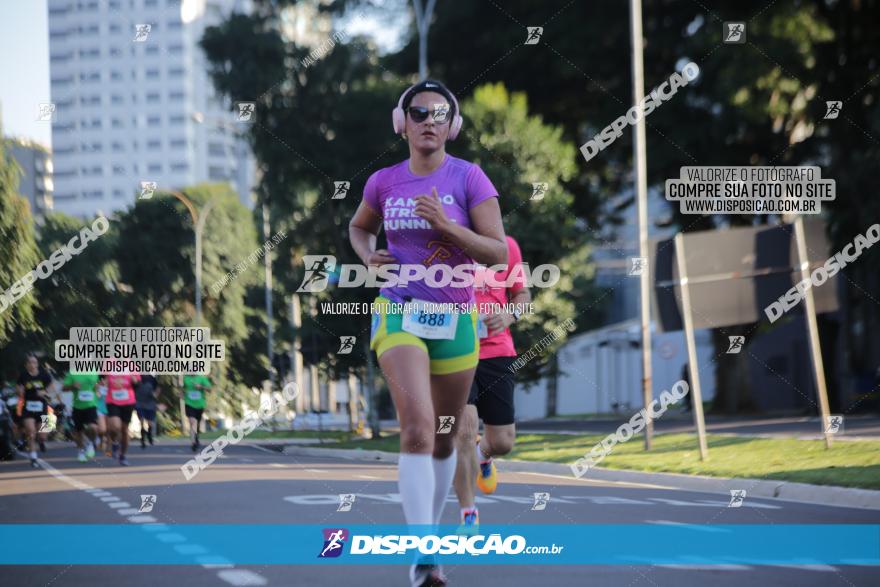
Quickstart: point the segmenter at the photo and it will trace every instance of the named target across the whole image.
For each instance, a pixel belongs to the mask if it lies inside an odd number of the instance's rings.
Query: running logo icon
[[[842,101],[826,101],[826,112],[823,119],[837,119],[841,111],[842,107]]]
[[[38,103],[38,109],[37,122],[54,122],[56,119],[56,105],[53,103]]]
[[[723,42],[727,44],[744,44],[746,41],[746,31],[744,22],[723,22],[724,30],[724,37]]]
[[[330,199],[337,200],[346,198],[347,193],[350,188],[350,182],[346,181],[334,181],[334,193]]]
[[[826,417],[824,432],[827,434],[835,434],[839,433],[843,431],[843,416],[839,415],[830,415]]]
[[[140,496],[141,500],[141,504],[138,511],[140,513],[148,513],[152,511],[157,499],[156,495],[152,495],[142,494]]]
[[[353,504],[355,500],[355,494],[339,494],[340,502],[338,507],[337,512],[347,512],[352,510]]]
[[[746,490],[730,490],[731,499],[728,505],[729,508],[738,508],[742,506],[747,493]]]
[[[158,187],[157,182],[153,181],[140,181],[141,195],[137,198],[140,200],[151,199],[154,193]]]
[[[438,428],[436,433],[441,434],[446,434],[450,433],[455,422],[455,416],[438,416],[439,424]]]
[[[739,354],[742,350],[745,339],[745,336],[729,336],[729,347],[726,352],[728,354]]]
[[[433,106],[433,110],[432,117],[435,122],[440,124],[444,123],[448,120],[450,104],[446,103],[434,103]]]
[[[50,433],[54,431],[56,427],[57,417],[53,414],[45,414],[40,416],[41,422],[38,432],[43,433]]]
[[[306,273],[300,286],[297,290],[298,293],[315,293],[324,291],[326,289],[330,272],[336,267],[336,260],[335,256],[327,255],[305,255],[304,258]]]
[[[250,123],[255,122],[255,102],[236,102],[237,116],[237,122]]]
[[[545,510],[550,498],[550,494],[547,492],[537,492],[533,494],[534,498],[534,503],[531,509],[533,511],[541,511]]]
[[[351,354],[352,351],[356,342],[356,337],[352,336],[340,336],[340,347],[336,354]]]
[[[643,257],[630,257],[631,264],[628,276],[641,276],[643,273],[647,265],[647,258]]]
[[[147,39],[151,30],[151,24],[135,24],[135,36],[132,42],[145,42]]]
[[[346,529],[323,529],[324,540],[322,549],[317,558],[334,558],[338,557],[342,554],[345,541],[348,539],[349,534]]]
[[[527,27],[527,38],[524,44],[529,45],[534,45],[538,43],[543,33],[543,27]]]
[[[533,191],[530,200],[543,200],[546,192],[549,186],[549,184],[545,182],[532,182]]]

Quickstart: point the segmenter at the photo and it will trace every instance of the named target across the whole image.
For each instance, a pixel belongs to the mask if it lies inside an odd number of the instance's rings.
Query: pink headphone
[[[392,121],[395,134],[400,134],[404,132],[405,128],[405,113],[403,107],[403,102],[408,93],[415,88],[421,86],[424,91],[430,91],[434,89],[441,90],[436,93],[449,94],[455,110],[455,114],[449,128],[448,139],[455,140],[461,129],[463,122],[457,100],[453,94],[447,89],[438,83],[430,81],[423,81],[412,86],[402,93],[400,97],[397,105],[392,112]]]

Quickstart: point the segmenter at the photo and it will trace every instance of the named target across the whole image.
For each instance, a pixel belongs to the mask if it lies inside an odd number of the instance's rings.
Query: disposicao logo
[[[342,554],[345,542],[349,536],[349,530],[337,528],[335,529],[322,529],[324,538],[323,543],[323,547],[317,558],[333,558],[338,557]]]

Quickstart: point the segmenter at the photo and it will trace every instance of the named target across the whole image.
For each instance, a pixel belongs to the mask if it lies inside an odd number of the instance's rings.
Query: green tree
[[[240,358],[249,337],[246,302],[247,289],[256,282],[256,267],[247,260],[260,246],[251,214],[228,184],[200,184],[181,191],[201,212],[210,199],[212,207],[206,221],[203,237],[203,318],[211,330],[211,336],[225,341],[226,361],[214,364],[215,397],[227,412],[237,414],[240,410],[240,399],[248,396],[250,385],[259,386],[260,382],[247,367],[246,361],[260,361],[259,353],[255,351],[245,359]],[[125,321],[115,325],[148,326],[187,326],[195,323],[195,249],[192,219],[184,204],[169,194],[158,192],[151,199],[138,201],[118,218],[119,237],[116,256],[121,287],[118,293]],[[224,280],[238,265],[242,270]],[[177,405],[172,403],[172,416],[176,415]],[[174,377],[168,382],[176,384]]]
[[[663,180],[678,176],[683,165],[821,165],[824,177],[837,179],[837,201],[826,205],[830,234],[837,248],[852,239],[856,231],[880,214],[880,198],[875,197],[874,179],[880,171],[880,81],[878,64],[880,5],[876,2],[825,2],[769,3],[762,0],[721,0],[710,4],[645,0],[643,7],[645,90],[655,88],[688,58],[699,65],[702,75],[647,117],[648,184],[662,194]],[[489,2],[456,3],[455,9],[439,7],[431,27],[431,74],[447,81],[453,91],[464,94],[478,82],[501,80],[513,91],[526,91],[532,110],[564,129],[565,137],[581,145],[632,106],[628,3],[614,0],[574,3],[562,0],[539,3],[516,0],[501,5]],[[880,361],[880,338],[870,335],[880,327],[880,307],[871,300],[880,298],[880,253],[873,250],[843,271],[843,303],[850,317],[845,325],[852,371],[872,372]],[[607,211],[611,197],[632,194],[632,138],[628,131],[589,163],[581,160],[570,188],[576,195],[573,212],[594,227],[615,224],[619,210],[594,218],[591,214]],[[719,404],[748,406],[747,398],[736,398],[741,361],[751,361],[747,352],[717,363],[716,388]],[[682,216],[675,210],[674,223],[684,231],[778,221],[764,216]],[[410,71],[416,62],[415,30],[401,52],[387,57],[384,64],[393,71]],[[742,21],[747,23],[747,44],[723,45],[723,21]],[[715,330],[716,355],[725,353],[728,335],[753,331],[755,324]],[[840,100],[845,104],[840,119],[823,120],[827,100]],[[525,45],[526,25],[544,27],[539,44]],[[467,43],[443,42],[460,38]]]
[[[34,225],[27,201],[18,195],[20,169],[8,151],[6,141],[0,140],[0,260],[0,293],[6,292],[15,283],[33,269],[40,260],[33,229]],[[14,302],[7,299],[0,300],[0,347],[5,346],[14,332],[33,331],[39,327],[35,319],[36,299],[31,292]]]
[[[117,280],[114,256],[118,234],[112,219],[108,231],[89,243],[79,254],[73,256],[47,279],[39,281],[35,286],[35,295],[39,302],[38,319],[41,331],[34,341],[36,348],[45,350],[49,356],[54,356],[54,341],[68,338],[70,329],[76,327],[115,326],[123,317],[118,301]],[[60,213],[52,213],[47,215],[39,231],[39,245],[42,257],[48,259],[56,251],[66,246],[74,235],[80,235],[83,228],[90,228],[91,223]],[[56,365],[57,369],[66,370],[68,365],[64,363]]]
[[[460,104],[468,122],[462,133],[462,146],[452,142],[449,147],[456,155],[479,164],[498,190],[506,232],[520,243],[524,261],[533,269],[541,265],[558,265],[561,279],[552,288],[532,288],[536,314],[523,319],[515,334],[521,353],[571,318],[580,328],[598,325],[602,307],[601,294],[592,285],[593,266],[588,259],[589,246],[584,239],[585,224],[571,213],[575,197],[566,187],[576,172],[576,148],[564,139],[562,129],[545,123],[540,116],[530,114],[526,96],[523,92],[510,93],[501,83],[483,85],[475,89],[473,96]],[[544,373],[554,352],[566,339],[562,335],[539,357],[528,364],[519,373],[520,380],[532,380]],[[546,184],[543,198],[533,199],[535,184]]]

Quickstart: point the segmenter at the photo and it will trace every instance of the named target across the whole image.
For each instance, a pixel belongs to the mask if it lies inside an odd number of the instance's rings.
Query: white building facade
[[[55,167],[55,209],[76,216],[90,216],[98,210],[107,213],[132,205],[141,190],[141,182],[155,182],[157,189],[177,189],[205,181],[230,183],[245,204],[251,206],[250,193],[254,177],[254,163],[242,134],[248,127],[240,121],[230,102],[217,97],[207,72],[205,57],[198,44],[206,27],[220,23],[232,10],[249,11],[251,3],[240,0],[49,0],[50,56],[53,152]]]
[[[45,146],[32,141],[12,138],[14,139],[6,139],[6,146],[12,156],[18,164],[22,172],[19,182],[18,193],[28,200],[32,214],[37,221],[41,220],[46,213],[53,210],[53,163],[51,154]]]

